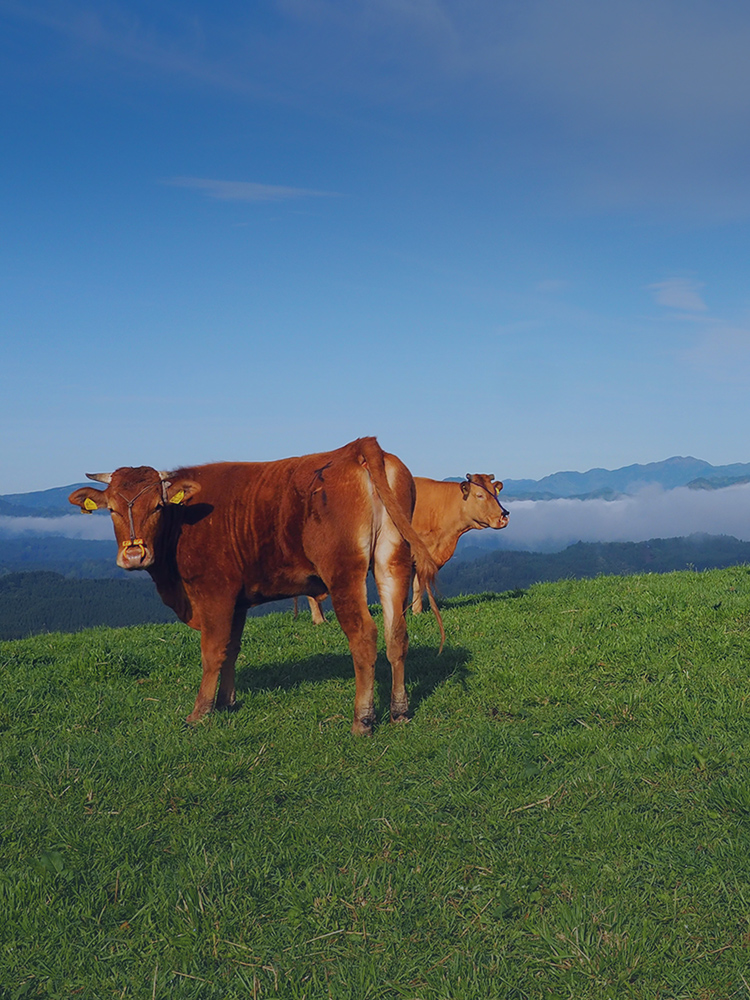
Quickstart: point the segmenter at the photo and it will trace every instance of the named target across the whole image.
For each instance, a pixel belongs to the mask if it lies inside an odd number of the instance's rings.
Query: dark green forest
[[[117,546],[115,540],[83,540],[54,535],[35,535],[30,533],[12,537],[0,537],[0,574],[13,572],[50,571],[75,579],[99,579],[108,578],[126,580],[129,574],[116,566]]]
[[[6,574],[0,577],[0,639],[17,639],[44,632],[75,632],[93,626],[120,627],[130,625],[168,622],[176,620],[173,612],[163,605],[150,579],[144,584],[127,580],[70,580],[55,572],[41,571]]]
[[[690,569],[698,571],[750,563],[750,543],[728,536],[693,535],[687,537],[618,543],[576,543],[557,553],[497,551],[479,556],[476,548],[470,549],[444,566],[439,575],[440,592],[445,596],[492,591],[502,592],[527,587],[537,582],[553,582],[557,580],[591,578],[601,575],[627,575],[637,573],[661,573]]]
[[[129,575],[115,567],[113,555],[102,559],[104,542],[76,542],[66,539],[50,539],[49,552],[36,545],[37,561],[30,546],[25,561],[19,558],[19,547],[0,555],[0,639],[22,638],[37,633],[60,631],[74,632],[93,626],[118,626],[175,621],[174,613],[163,605],[149,576],[144,573]],[[750,563],[750,544],[729,536],[693,536],[686,538],[659,539],[638,543],[577,543],[558,553],[496,551],[476,557],[477,549],[468,549],[440,570],[439,595],[445,597],[488,592],[504,592],[527,588],[533,583],[639,573],[662,573],[685,569],[698,571]],[[260,614],[292,608],[291,600],[255,608],[250,614]],[[92,546],[77,563],[74,557],[75,547]],[[370,580],[370,601],[378,601],[374,585]],[[301,612],[306,612],[306,602],[300,602]],[[121,579],[103,578],[113,576],[113,569]]]

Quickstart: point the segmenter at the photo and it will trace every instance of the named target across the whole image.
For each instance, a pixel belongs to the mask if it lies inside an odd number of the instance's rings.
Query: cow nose
[[[132,540],[123,542],[120,553],[119,564],[125,569],[138,569],[148,564],[146,548],[142,539],[134,539]]]

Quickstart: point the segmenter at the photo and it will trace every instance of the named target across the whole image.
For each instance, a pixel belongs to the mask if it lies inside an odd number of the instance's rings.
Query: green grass
[[[430,614],[409,621],[412,646],[407,664],[413,718],[408,726],[379,725],[372,740],[349,735],[354,683],[346,642],[335,622],[318,629],[287,614],[248,621],[238,669],[239,712],[217,715],[192,731],[183,726],[199,682],[199,638],[180,624],[43,636],[0,644],[5,693],[0,708],[0,995],[4,997],[263,998],[436,998],[683,998],[750,999],[750,568],[545,584],[518,593],[453,599],[444,605],[447,649],[436,658],[437,628]],[[387,713],[389,689],[387,662],[378,662],[380,715]]]

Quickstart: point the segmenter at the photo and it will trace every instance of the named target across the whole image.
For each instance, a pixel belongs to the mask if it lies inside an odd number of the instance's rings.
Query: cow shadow
[[[487,592],[479,594],[456,597],[451,597],[438,600],[438,606],[441,608],[454,608],[467,607],[496,602],[505,602],[526,597],[528,593],[528,589],[517,588],[513,590],[499,593],[497,592]]]
[[[440,687],[450,679],[457,681],[464,689],[469,672],[467,666],[472,657],[471,651],[462,647],[447,647],[438,655],[437,650],[433,648],[411,647],[406,660],[405,680],[409,699],[409,711],[410,715]],[[376,667],[376,688],[383,716],[389,705],[391,686],[390,665],[384,655],[380,654]]]
[[[343,679],[354,681],[354,671],[350,654],[315,654],[295,662],[274,662],[255,667],[251,666],[237,667],[236,688],[239,699],[238,707],[242,707],[242,694],[259,694],[276,690],[292,691],[303,684]],[[410,715],[438,688],[451,678],[465,685],[471,653],[466,648],[452,647],[438,655],[435,648],[411,648],[406,661],[406,683],[410,705]],[[391,680],[390,664],[381,650],[376,661],[375,675],[376,696],[379,717],[385,718],[390,702]]]
[[[290,691],[305,683],[316,682],[353,677],[352,657],[342,654],[315,654],[296,661],[282,661],[267,663],[261,666],[250,665],[237,668],[236,679],[236,689],[238,693],[261,693],[277,690]]]

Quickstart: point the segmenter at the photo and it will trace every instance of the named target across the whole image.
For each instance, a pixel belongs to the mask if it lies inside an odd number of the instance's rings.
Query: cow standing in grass
[[[466,479],[461,483],[441,481],[415,476],[417,498],[412,523],[440,570],[454,555],[459,538],[469,530],[489,528],[498,530],[507,526],[510,514],[500,503],[498,496],[504,485],[490,474],[467,474]],[[421,578],[419,570],[415,568],[413,585],[412,612],[417,614],[422,612],[422,599],[429,583]]]
[[[372,567],[383,609],[386,649],[392,672],[391,719],[399,722],[407,717],[404,665],[408,642],[404,617],[413,565],[426,586],[432,585],[438,567],[410,523],[415,501],[414,479],[400,459],[381,450],[375,438],[361,438],[334,451],[264,463],[217,463],[161,473],[150,467],[121,468],[110,474],[88,476],[107,485],[105,490],[84,486],[68,498],[85,512],[107,507],[111,514],[118,546],[117,564],[126,570],[147,570],[164,602],[187,624],[201,632],[202,682],[188,722],[196,722],[215,707],[228,708],[235,704],[235,666],[248,607],[282,598],[328,593],[353,655],[356,684],[353,733],[369,734],[374,724],[374,670],[378,632],[367,607],[366,576]]]
[[[468,473],[464,482],[438,481],[422,477],[415,477],[416,499],[412,525],[426,545],[439,570],[453,555],[460,537],[471,529],[502,529],[508,524],[509,512],[500,504],[498,496],[504,485],[491,475]],[[418,568],[414,570],[412,610],[415,614],[421,613],[423,595],[427,589],[427,582],[422,579]],[[308,598],[314,624],[322,624],[325,619],[320,605],[327,595]]]

